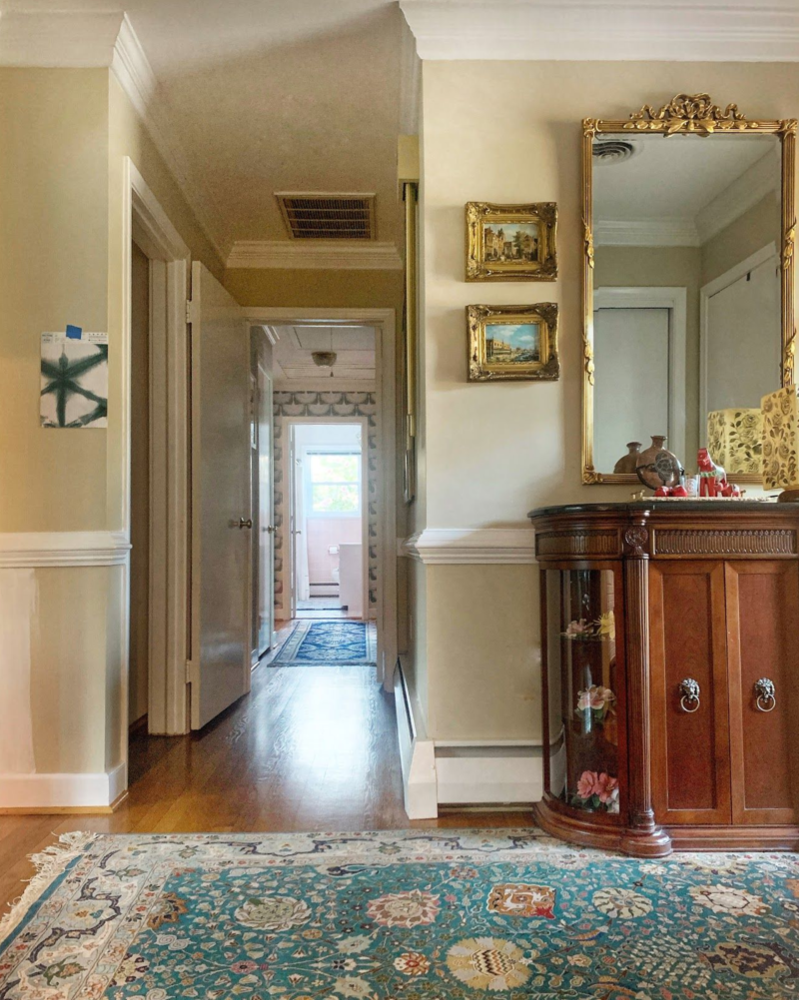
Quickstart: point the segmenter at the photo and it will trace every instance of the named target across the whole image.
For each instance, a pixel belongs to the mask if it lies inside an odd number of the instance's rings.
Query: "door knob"
[[[683,711],[691,714],[697,711],[700,706],[700,687],[697,681],[691,678],[686,678],[679,684],[679,690],[681,694],[680,705]]]
[[[253,522],[251,518],[245,519],[240,517],[238,524],[239,529],[247,528],[249,529],[253,527]]]
[[[266,533],[273,534],[276,530],[274,525],[269,525],[267,526],[262,528],[262,532]]]
[[[776,698],[774,682],[767,678],[761,678],[754,683],[755,704],[758,710],[765,713],[771,712],[776,706]]]

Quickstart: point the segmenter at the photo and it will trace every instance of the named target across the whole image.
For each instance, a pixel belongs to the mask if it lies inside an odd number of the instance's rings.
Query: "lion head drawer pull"
[[[762,712],[771,712],[776,706],[775,685],[769,678],[761,678],[754,683],[755,702],[757,709]]]
[[[700,687],[697,681],[691,678],[686,678],[679,684],[679,690],[681,693],[680,705],[683,711],[691,714],[697,711],[700,706]]]

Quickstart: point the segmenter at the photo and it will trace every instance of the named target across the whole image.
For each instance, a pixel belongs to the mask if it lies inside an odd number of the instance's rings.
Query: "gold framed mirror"
[[[796,120],[748,120],[733,103],[721,109],[707,94],[678,95],[659,109],[647,105],[624,120],[583,119],[584,277],[582,477],[585,484],[637,484],[634,444],[643,452],[652,438],[662,436],[688,470],[693,468],[698,447],[707,447],[734,483],[760,482],[759,408],[762,395],[794,382],[794,243],[796,223],[794,201]]]

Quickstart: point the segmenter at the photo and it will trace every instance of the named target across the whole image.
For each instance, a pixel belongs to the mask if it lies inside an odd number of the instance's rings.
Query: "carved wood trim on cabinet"
[[[620,535],[618,530],[602,531],[598,530],[589,532],[569,531],[554,531],[536,532],[536,555],[543,557],[566,557],[589,556],[597,558],[606,557],[618,557],[621,553]]]
[[[667,528],[653,530],[653,556],[751,556],[759,558],[766,556],[796,557],[797,553],[797,537],[795,529],[684,529]]]

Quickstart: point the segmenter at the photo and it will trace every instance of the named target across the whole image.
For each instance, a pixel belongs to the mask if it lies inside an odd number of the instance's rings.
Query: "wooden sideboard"
[[[545,797],[535,806],[538,824],[550,833],[579,844],[612,848],[640,857],[662,856],[674,849],[799,849],[799,503],[679,500],[550,507],[531,512],[540,569]]]

